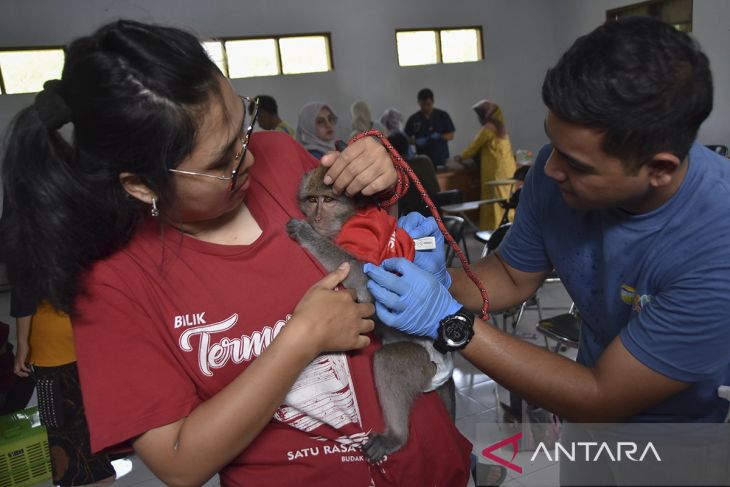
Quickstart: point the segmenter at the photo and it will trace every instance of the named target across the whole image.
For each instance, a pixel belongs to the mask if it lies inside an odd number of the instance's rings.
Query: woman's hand
[[[22,377],[28,377],[31,370],[26,362],[29,352],[29,348],[28,343],[21,340],[19,340],[17,344],[17,349],[15,357],[14,368],[14,372],[17,376]]]
[[[295,322],[302,333],[302,343],[307,343],[314,347],[314,355],[330,351],[345,351],[364,348],[371,342],[364,334],[374,330],[374,321],[367,318],[375,314],[374,304],[357,303],[350,291],[343,289],[334,289],[346,278],[349,271],[349,263],[343,263],[339,268],[316,283],[307,291],[295,308],[292,319],[287,328]]]
[[[332,184],[335,193],[340,194],[344,192],[347,196],[351,197],[358,193],[369,196],[392,188],[397,181],[397,174],[389,154],[383,145],[372,137],[363,137],[349,146],[343,152],[329,152],[321,158],[321,164],[329,168],[324,179],[325,184]]]

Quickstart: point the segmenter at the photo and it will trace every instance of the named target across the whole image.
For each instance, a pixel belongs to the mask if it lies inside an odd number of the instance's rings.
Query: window
[[[201,43],[211,59],[218,67],[223,73],[227,73],[228,71],[226,59],[224,54],[223,45],[221,42],[215,41],[204,41]]]
[[[227,77],[234,78],[324,72],[332,70],[330,39],[329,33],[300,35],[280,36],[265,38],[210,40],[200,42],[211,59]],[[45,80],[61,78],[65,56],[63,48],[33,48],[29,49],[0,50],[0,94],[36,93],[42,90]]]
[[[399,66],[412,66],[443,63],[450,63],[473,62],[483,59],[481,27],[463,27],[463,28],[407,30],[396,31],[396,43]]]
[[[252,39],[248,40],[237,40],[224,42],[225,49],[228,62],[229,72],[228,74],[230,78],[245,78],[259,76],[265,76],[276,75],[280,73],[275,39]]]
[[[34,93],[42,90],[44,82],[50,79],[57,79],[61,77],[64,60],[64,51],[59,48],[56,49],[36,49],[8,50],[0,51],[0,94],[7,94]]]
[[[321,36],[308,36],[279,38],[279,47],[283,74],[292,74],[316,72],[323,72],[331,70],[331,63],[330,59],[328,37]]]
[[[329,34],[313,34],[309,35],[283,36],[264,38],[230,39],[203,42],[203,45],[211,58],[218,66],[224,74],[231,78],[247,78],[251,77],[321,72],[332,71],[332,66]]]
[[[672,25],[678,30],[686,32],[692,32],[692,16],[693,0],[651,0],[606,11],[606,18],[609,20],[615,20],[623,17],[634,16],[649,16],[663,21]]]

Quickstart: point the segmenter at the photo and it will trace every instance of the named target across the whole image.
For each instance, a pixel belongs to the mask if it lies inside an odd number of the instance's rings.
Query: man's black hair
[[[434,95],[432,90],[428,88],[423,88],[418,92],[417,96],[417,100],[421,101],[424,100],[432,100],[434,99]]]
[[[272,96],[262,94],[257,96],[259,100],[259,109],[267,112],[273,115],[278,115],[278,106],[276,101]],[[249,115],[253,113],[253,105],[249,105]]]
[[[630,17],[607,22],[590,33],[577,39],[554,67],[548,70],[542,88],[543,101],[554,115],[568,122],[596,129],[604,133],[602,151],[622,160],[628,168],[635,171],[655,154],[667,151],[682,159],[687,155],[700,126],[712,110],[713,96],[712,78],[707,57],[691,37],[667,24],[649,17]]]

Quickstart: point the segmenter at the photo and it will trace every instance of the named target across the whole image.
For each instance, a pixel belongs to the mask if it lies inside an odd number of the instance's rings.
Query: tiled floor
[[[509,401],[509,393],[457,354],[455,360],[456,367],[454,377],[457,386],[456,423],[461,432],[473,442],[475,454],[480,458],[480,452],[490,444],[501,438],[482,438],[477,436],[477,431],[480,424],[499,424],[505,433],[503,438],[509,436],[522,427],[519,423],[514,423],[499,402]],[[141,487],[164,486],[135,455],[114,462],[118,477],[114,487],[132,486]],[[549,486],[558,485],[558,468],[554,465],[543,465],[537,464],[519,474],[509,470],[503,486]],[[570,300],[561,283],[546,283],[539,292],[544,316],[549,316],[567,311],[570,305]],[[543,337],[535,332],[535,325],[538,320],[538,311],[533,307],[526,310],[515,332],[518,337],[544,347]],[[5,292],[0,294],[0,319],[13,324],[9,316],[9,295]],[[480,254],[482,245],[469,235],[468,240],[470,257],[475,260]],[[529,461],[519,462],[524,457],[530,455],[530,452],[520,452],[514,462],[521,465],[528,465]],[[210,487],[219,485],[217,476],[204,485]],[[511,454],[506,449],[501,457],[510,458]],[[568,349],[567,354],[574,359],[574,351]],[[43,486],[51,486],[50,482],[37,484]],[[14,326],[10,338],[14,343]],[[483,463],[489,463],[482,457]],[[457,265],[456,258],[453,265]]]

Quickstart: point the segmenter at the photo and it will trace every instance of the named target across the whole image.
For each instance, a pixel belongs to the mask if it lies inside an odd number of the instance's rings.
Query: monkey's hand
[[[287,232],[291,238],[301,244],[314,241],[319,236],[307,221],[302,219],[290,219],[287,225]]]
[[[292,219],[287,224],[287,231],[290,236],[317,259],[328,272],[332,272],[344,262],[349,262],[351,269],[343,284],[346,288],[355,290],[357,301],[363,303],[372,303],[373,299],[367,287],[368,279],[363,271],[362,264],[356,259],[329,239],[318,233],[306,220]]]

